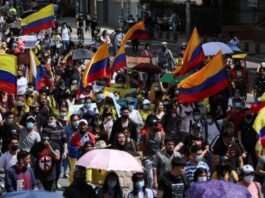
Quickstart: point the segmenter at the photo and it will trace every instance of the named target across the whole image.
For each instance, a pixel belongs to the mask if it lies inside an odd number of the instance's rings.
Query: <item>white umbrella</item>
[[[204,44],[203,43],[202,47],[205,55],[207,56],[211,56],[216,55],[221,49],[222,53],[223,54],[232,54],[233,52],[231,48],[226,44],[221,42],[209,42]]]

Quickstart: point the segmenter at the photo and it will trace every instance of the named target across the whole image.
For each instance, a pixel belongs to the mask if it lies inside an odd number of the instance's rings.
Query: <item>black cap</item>
[[[172,159],[171,164],[172,167],[181,166],[185,166],[185,161],[178,157],[176,157]]]
[[[224,136],[222,137],[233,137],[233,133],[232,130],[227,129],[225,130],[224,130],[222,135]]]
[[[191,153],[196,153],[198,151],[202,150],[202,148],[196,144],[193,144],[190,149],[191,151]]]

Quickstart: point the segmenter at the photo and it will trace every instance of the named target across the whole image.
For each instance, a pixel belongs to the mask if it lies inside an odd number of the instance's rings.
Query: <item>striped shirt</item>
[[[211,175],[209,167],[207,163],[203,161],[198,162],[198,164],[195,164],[190,161],[189,161],[187,162],[186,163],[186,164],[184,168],[185,174],[187,178],[190,183],[193,182],[194,178],[194,172],[195,172],[197,168],[202,168],[206,170],[208,179],[210,179],[210,175]]]

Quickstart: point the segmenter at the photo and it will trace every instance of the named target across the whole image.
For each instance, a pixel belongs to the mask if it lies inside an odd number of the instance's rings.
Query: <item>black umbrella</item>
[[[75,60],[90,59],[91,59],[94,54],[92,51],[84,48],[78,48],[80,49],[75,49],[73,52],[73,54],[72,59]]]
[[[24,18],[25,18],[30,15],[36,12],[36,10],[28,10],[24,12],[23,12],[20,17],[23,19]]]

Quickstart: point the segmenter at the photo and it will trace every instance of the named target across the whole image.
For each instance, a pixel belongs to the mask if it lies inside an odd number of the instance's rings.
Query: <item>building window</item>
[[[248,6],[251,7],[258,7],[258,0],[248,0]]]

